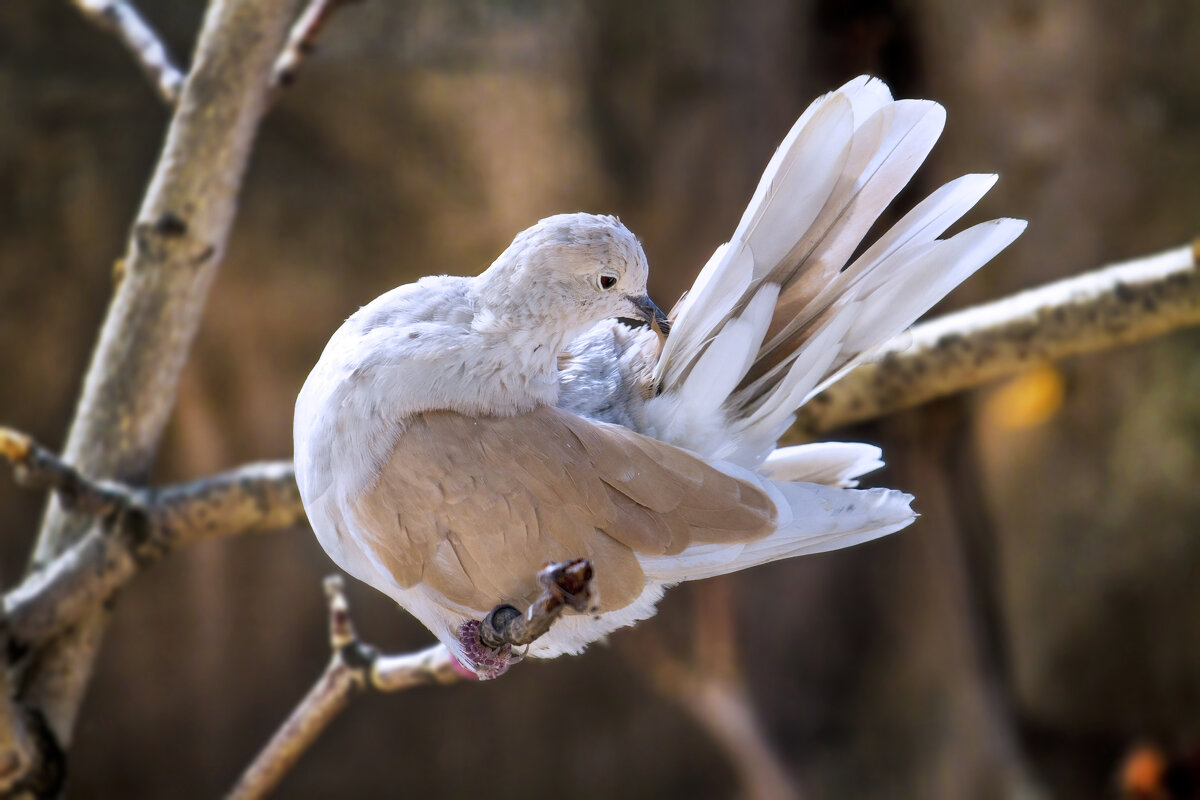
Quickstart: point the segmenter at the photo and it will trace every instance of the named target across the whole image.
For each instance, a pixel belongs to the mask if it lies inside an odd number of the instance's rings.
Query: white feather
[[[774,269],[780,259],[792,249],[798,237],[811,226],[843,174],[854,126],[852,103],[837,92],[815,101],[796,123],[768,165],[731,241],[714,253],[699,281],[673,311],[676,334],[669,338],[654,375],[657,382],[665,386],[680,380],[733,308],[744,298],[745,292]]]
[[[863,305],[847,334],[844,354],[855,356],[885,341],[910,325],[950,291],[1017,238],[1027,225],[1023,220],[1001,219],[978,224],[946,240],[937,242],[919,258],[911,259],[904,270],[891,270],[884,282],[858,294]]]
[[[639,557],[648,579],[668,583],[706,578],[785,558],[822,552],[872,540],[905,527],[916,518],[910,507],[912,496],[895,490],[878,489],[862,490],[833,488],[812,483],[773,482],[781,513],[788,513],[791,518],[769,537],[744,544],[730,545],[698,545],[671,556]]]
[[[745,375],[755,357],[771,317],[779,287],[774,284],[765,284],[755,293],[754,297],[738,317],[728,321],[703,351],[685,380],[669,390],[647,402],[647,414],[657,437],[699,452],[714,452],[713,436],[723,440],[725,434],[724,415],[721,411],[722,404]]]
[[[858,483],[855,479],[884,465],[880,448],[869,444],[842,442],[819,442],[780,448],[771,453],[758,471],[775,481],[802,481],[852,489]]]

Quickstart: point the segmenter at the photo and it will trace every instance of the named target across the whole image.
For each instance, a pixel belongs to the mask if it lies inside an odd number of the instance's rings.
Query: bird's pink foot
[[[477,620],[469,620],[460,626],[458,636],[468,663],[460,665],[480,680],[491,680],[503,674],[514,664],[520,661],[523,656],[513,652],[512,645],[505,644],[498,648],[492,648],[484,644],[480,637],[481,623]]]

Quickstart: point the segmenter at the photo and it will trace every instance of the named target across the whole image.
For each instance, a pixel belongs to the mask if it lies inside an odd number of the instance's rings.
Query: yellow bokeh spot
[[[993,392],[985,402],[983,411],[985,423],[1009,430],[1030,428],[1042,424],[1051,418],[1062,406],[1065,389],[1062,374],[1051,365],[1042,365],[1012,379]]]

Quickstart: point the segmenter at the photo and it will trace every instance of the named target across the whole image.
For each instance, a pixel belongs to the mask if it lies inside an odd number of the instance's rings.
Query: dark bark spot
[[[216,252],[216,248],[212,245],[207,245],[193,260],[193,266],[199,266],[212,258]]]
[[[186,234],[188,230],[187,223],[180,217],[170,212],[164,212],[155,222],[153,227],[156,232],[168,237],[180,237]]]

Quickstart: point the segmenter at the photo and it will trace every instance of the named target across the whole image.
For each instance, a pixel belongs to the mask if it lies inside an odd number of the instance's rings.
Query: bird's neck
[[[540,405],[556,405],[559,391],[558,356],[586,324],[578,321],[557,326],[545,315],[526,305],[511,302],[510,291],[488,291],[485,274],[477,278],[472,305],[475,314],[470,325],[470,343],[454,355],[472,386],[484,388],[483,400],[495,407],[494,414],[524,413]]]

